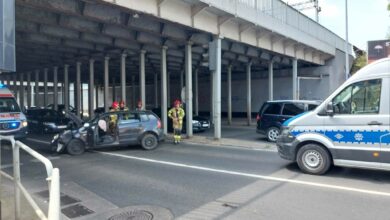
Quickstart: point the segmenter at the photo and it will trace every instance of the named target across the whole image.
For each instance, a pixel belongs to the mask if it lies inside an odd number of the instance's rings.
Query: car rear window
[[[280,114],[282,106],[282,104],[280,103],[269,103],[265,108],[265,109],[263,113],[264,114],[271,114],[276,115]]]
[[[302,103],[285,103],[284,106],[283,110],[282,115],[297,115],[304,112],[305,110],[305,105]]]

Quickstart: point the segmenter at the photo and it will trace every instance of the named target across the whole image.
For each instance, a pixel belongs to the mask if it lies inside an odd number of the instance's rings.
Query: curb
[[[182,139],[182,143],[191,144],[198,144],[211,146],[216,147],[228,147],[243,148],[243,149],[264,151],[277,152],[277,148],[275,144],[269,143],[259,143],[252,141],[246,141],[234,139],[223,138],[220,140],[214,140],[210,138],[196,136],[198,137],[186,138],[186,137]],[[171,141],[173,141],[173,136],[169,134],[168,133],[166,140]]]

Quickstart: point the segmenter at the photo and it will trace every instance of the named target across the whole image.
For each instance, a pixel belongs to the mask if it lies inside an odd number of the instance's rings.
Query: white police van
[[[277,141],[279,155],[285,159],[297,162],[301,170],[306,173],[320,175],[328,171],[331,165],[362,168],[390,170],[390,58],[386,58],[366,66],[351,77],[313,111],[302,114],[290,119],[284,123],[284,127]]]
[[[0,84],[0,135],[7,136],[13,136],[17,139],[21,139],[26,137],[28,131],[27,128],[28,123],[27,122],[26,117],[22,112],[19,106],[16,101],[14,96],[11,91],[2,84]]]

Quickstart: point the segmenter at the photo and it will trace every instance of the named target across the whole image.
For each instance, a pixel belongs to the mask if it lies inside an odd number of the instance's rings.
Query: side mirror
[[[90,126],[90,124],[88,123],[84,123],[83,127],[85,128],[89,128]]]
[[[334,103],[331,102],[327,103],[326,108],[326,114],[330,116],[333,116],[334,115],[334,111],[333,104]]]

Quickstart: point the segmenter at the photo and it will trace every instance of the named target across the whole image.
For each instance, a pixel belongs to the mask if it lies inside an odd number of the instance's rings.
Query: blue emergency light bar
[[[1,83],[0,84],[0,89],[3,88],[7,88],[7,86]]]

